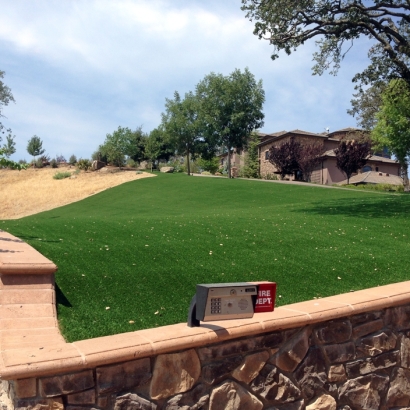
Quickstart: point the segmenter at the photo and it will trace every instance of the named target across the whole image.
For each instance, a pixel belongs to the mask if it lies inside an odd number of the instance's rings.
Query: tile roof
[[[350,178],[349,181],[350,184],[381,184],[402,185],[403,183],[403,179],[396,175],[388,174],[380,172],[372,171],[367,172],[358,174]],[[342,185],[347,184],[347,179],[337,184]]]

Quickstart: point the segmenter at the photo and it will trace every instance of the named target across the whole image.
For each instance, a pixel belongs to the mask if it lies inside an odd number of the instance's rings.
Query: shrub
[[[43,166],[50,165],[50,156],[49,156],[46,154],[42,155],[38,160],[41,160],[43,164]]]
[[[56,159],[52,159],[50,162],[51,167],[54,168],[58,168],[58,161]]]
[[[60,172],[56,173],[53,177],[53,179],[55,179],[59,180],[67,178],[71,176],[71,173],[69,172]]]
[[[135,162],[132,158],[128,158],[126,162],[126,166],[129,167],[134,168],[138,166],[136,165],[138,165],[136,161]]]
[[[91,168],[91,162],[87,159],[79,159],[76,165],[79,170],[83,170],[86,171]]]
[[[136,171],[137,176],[138,175],[143,174],[143,172],[141,171]]]
[[[268,180],[277,180],[279,179],[277,175],[268,173],[265,175],[264,175],[263,179]]]
[[[74,154],[70,156],[69,160],[69,164],[71,165],[75,165],[77,163],[77,159],[75,155]]]
[[[37,168],[43,168],[44,165],[42,160],[43,159],[39,158],[34,162],[34,167]]]
[[[56,157],[57,164],[58,163],[65,163],[67,162],[64,156],[62,155],[60,155]]]
[[[204,171],[200,174],[203,175],[211,175],[211,172],[207,171]]]

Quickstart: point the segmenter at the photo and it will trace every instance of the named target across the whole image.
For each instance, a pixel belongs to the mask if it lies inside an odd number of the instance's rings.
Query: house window
[[[372,170],[371,166],[366,165],[366,167],[365,165],[362,169],[363,174],[365,172],[373,171]],[[377,168],[376,169],[377,171]]]
[[[265,160],[269,160],[269,151],[265,151]]]
[[[379,170],[379,167],[376,167],[376,172],[380,171]]]

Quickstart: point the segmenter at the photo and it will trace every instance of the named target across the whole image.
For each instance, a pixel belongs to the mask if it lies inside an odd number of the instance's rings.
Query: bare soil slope
[[[132,180],[154,176],[148,173],[137,174],[133,171],[121,171],[114,169],[107,172],[107,169],[94,172],[81,172],[69,178],[58,180],[52,178],[58,172],[70,172],[74,174],[75,168],[66,167],[36,169],[32,168],[20,171],[3,169],[0,170],[0,220],[9,219],[16,219],[51,209],[77,201],[107,189]]]

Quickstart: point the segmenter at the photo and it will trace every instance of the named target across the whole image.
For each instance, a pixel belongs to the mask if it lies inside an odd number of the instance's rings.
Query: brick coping
[[[250,319],[207,322],[196,328],[190,328],[184,323],[68,343],[64,340],[59,331],[55,303],[54,280],[55,265],[23,241],[1,230],[0,233],[0,378],[6,380],[73,372],[98,366],[122,362],[216,343],[232,339],[313,324],[351,315],[410,303],[410,281],[394,284],[292,304],[276,308],[274,312],[256,314]]]

